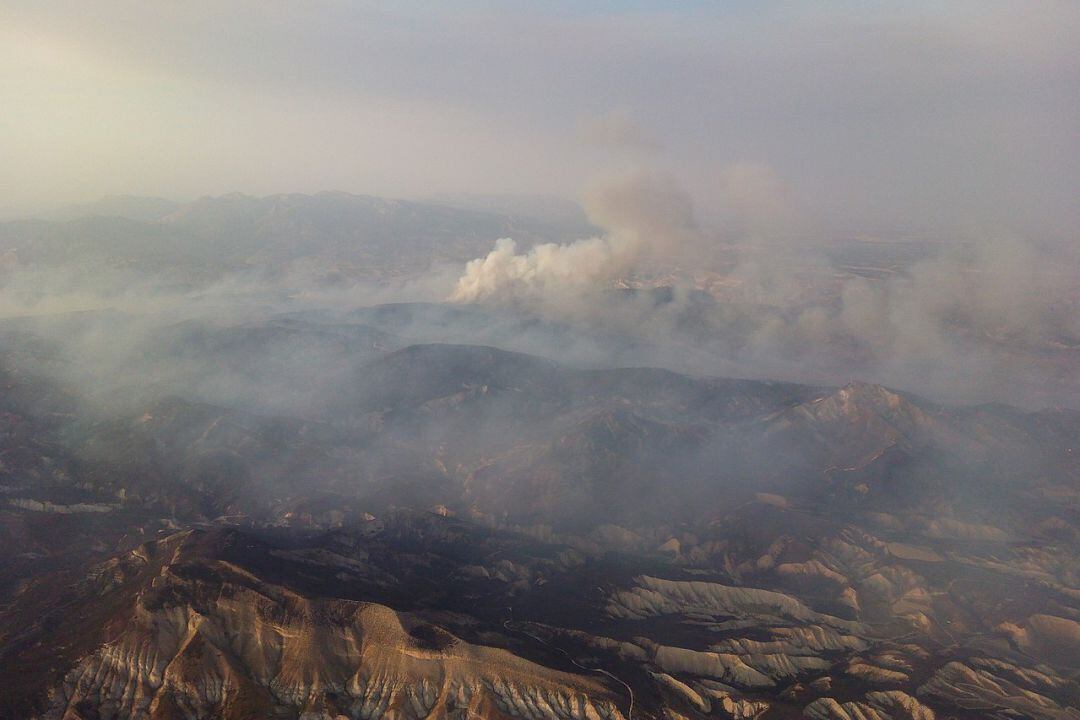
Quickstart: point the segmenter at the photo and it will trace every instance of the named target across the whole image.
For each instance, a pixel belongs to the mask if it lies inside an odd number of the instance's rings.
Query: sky
[[[1080,2],[975,2],[652,2],[375,2],[246,0],[185,2],[2,0],[0,12],[0,211],[9,214],[118,193],[185,198],[236,191],[255,194],[336,190],[407,198],[446,193],[540,194],[575,198],[598,175],[626,165],[655,167],[680,179],[703,217],[725,219],[740,202],[777,208],[809,227],[868,234],[992,227],[1028,238],[1075,242],[1080,220]]]

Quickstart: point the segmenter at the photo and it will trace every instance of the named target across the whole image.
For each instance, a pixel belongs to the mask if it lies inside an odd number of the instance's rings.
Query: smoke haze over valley
[[[1080,217],[1077,213],[1080,14],[1072,3],[822,4],[500,3],[207,3],[170,7],[107,0],[92,7],[63,1],[8,4],[0,30],[0,482],[0,720],[110,720],[439,718],[940,720],[1080,720]]]

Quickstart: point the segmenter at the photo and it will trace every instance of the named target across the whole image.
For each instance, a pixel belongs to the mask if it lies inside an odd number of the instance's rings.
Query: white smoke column
[[[503,294],[541,293],[556,286],[606,280],[630,268],[635,255],[630,244],[616,241],[611,237],[595,237],[564,245],[550,243],[539,245],[522,254],[516,254],[516,242],[510,238],[500,238],[488,256],[470,261],[459,279],[451,299],[458,302],[472,302]]]
[[[585,239],[568,244],[549,243],[534,247],[526,253],[518,254],[515,242],[509,238],[500,239],[488,256],[469,261],[450,299],[457,302],[473,302],[497,297],[532,296],[574,288],[588,288],[612,281],[631,272],[642,259],[673,262],[688,251],[698,236],[691,203],[685,192],[670,178],[636,171],[594,186],[585,196],[585,210],[591,222],[607,231],[604,236]]]

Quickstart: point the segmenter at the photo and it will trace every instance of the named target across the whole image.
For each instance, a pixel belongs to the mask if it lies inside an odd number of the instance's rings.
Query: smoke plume
[[[631,273],[645,261],[669,265],[690,253],[700,238],[689,195],[671,178],[639,170],[595,185],[585,194],[584,203],[589,222],[605,231],[603,235],[566,244],[544,243],[520,253],[514,240],[502,237],[488,255],[469,262],[450,299],[457,302],[470,302],[514,296],[537,296],[606,284]]]

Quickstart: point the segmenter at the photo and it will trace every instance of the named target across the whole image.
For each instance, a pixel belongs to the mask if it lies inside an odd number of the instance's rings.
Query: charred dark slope
[[[243,359],[264,349],[293,348],[298,353],[289,372],[265,375],[265,392],[274,393],[304,366],[306,344],[342,361],[317,420],[296,420],[174,397],[151,402],[120,418],[82,414],[78,401],[51,384],[24,374],[10,383],[8,403],[38,424],[51,417],[53,441],[70,456],[69,486],[91,489],[111,504],[121,498],[179,516],[282,515],[321,497],[343,499],[346,512],[361,512],[364,502],[393,503],[394,488],[409,488],[408,500],[539,522],[583,522],[603,511],[613,522],[708,514],[723,503],[742,502],[757,492],[779,492],[860,508],[893,504],[982,503],[989,509],[1025,487],[1068,486],[1078,478],[1072,448],[1077,432],[1076,412],[1027,413],[1003,407],[949,408],[877,386],[857,383],[835,390],[781,383],[692,377],[657,369],[578,370],[531,356],[478,346],[418,345],[383,354],[365,363],[354,357],[353,344],[389,339],[362,329],[338,330],[285,322],[219,330],[192,326],[187,356],[207,366],[216,358],[239,369]]]
[[[708,367],[711,374],[746,375],[747,371],[735,363],[693,342],[672,346],[670,342],[658,343],[638,333],[637,324],[630,318],[653,305],[649,303],[642,307],[628,305],[629,300],[619,292],[600,298],[613,306],[609,308],[614,316],[629,313],[630,317],[618,323],[568,323],[537,315],[532,308],[522,305],[460,305],[444,303],[395,303],[357,309],[344,314],[342,319],[369,325],[400,336],[414,338],[414,342],[447,343],[493,346],[512,351],[535,355],[583,367],[656,366],[694,374]],[[310,313],[307,318],[316,321],[318,313]],[[648,323],[647,311],[639,319]],[[698,334],[696,338],[699,342],[704,335]]]
[[[561,420],[558,433],[538,442],[513,445],[477,467],[465,480],[465,498],[477,507],[496,516],[505,513],[507,508],[521,508],[511,514],[523,520],[586,526],[601,517],[632,525],[638,522],[683,516],[692,504],[699,513],[702,503],[715,499],[717,493],[701,486],[701,478],[713,479],[713,470],[702,460],[712,441],[714,431],[705,424],[658,421],[621,408],[586,409]]]
[[[90,484],[109,493],[121,493],[130,503],[151,508],[168,516],[209,519],[222,515],[265,516],[277,504],[300,495],[309,499],[343,485],[351,495],[361,491],[366,468],[360,454],[364,441],[325,423],[258,415],[172,397],[147,405],[139,416],[90,421],[69,426],[65,438],[80,463],[80,474]]]
[[[229,407],[251,413],[321,419],[357,368],[382,355],[408,345],[411,341],[359,323],[336,323],[323,318],[317,322],[295,315],[274,315],[252,319],[242,310],[211,321],[205,318],[176,320],[167,311],[158,316],[142,316],[117,309],[0,319],[0,354],[8,367],[24,370],[57,388],[79,388],[88,412],[99,410],[115,413],[170,396]]]
[[[364,411],[383,405],[390,407],[417,406],[455,394],[464,388],[487,387],[496,392],[518,394],[528,398],[577,407],[597,403],[619,404],[670,417],[721,420],[765,414],[811,398],[816,388],[794,384],[759,381],[698,378],[656,368],[577,370],[535,356],[483,346],[467,345],[428,344],[411,346],[375,360],[358,371],[350,402],[356,401]]]
[[[223,362],[238,368],[255,358],[270,360],[284,364],[291,360],[302,361],[304,354],[317,361],[327,354],[330,360],[349,360],[354,363],[371,360],[377,354],[395,349],[404,341],[394,335],[360,324],[307,323],[288,316],[280,316],[261,321],[252,321],[234,325],[217,325],[203,321],[190,321],[157,329],[145,341],[147,346],[157,347],[162,359],[182,360],[189,359],[211,362]]]
[[[361,324],[310,323],[295,317],[283,316],[235,324],[189,321],[156,329],[140,340],[136,351],[126,363],[132,372],[156,377],[156,384],[165,391],[198,400],[227,405],[250,412],[324,419],[343,385],[350,382],[355,369],[372,360],[408,344],[406,340]]]
[[[538,400],[542,394],[554,393],[562,397],[563,374],[556,364],[534,357],[487,347],[451,345],[415,345],[387,355],[361,368],[356,375],[356,399],[360,412],[383,409],[404,410],[453,395],[470,388],[489,388],[495,392],[513,392]]]
[[[580,524],[601,514],[614,523],[708,516],[726,504],[744,502],[758,492],[775,492],[859,510],[897,505],[929,507],[940,502],[970,509],[1005,511],[1017,503],[1005,501],[1028,488],[1068,487],[1078,479],[1072,448],[1077,424],[1074,412],[1029,413],[992,407],[947,408],[877,386],[857,383],[835,390],[780,383],[691,377],[657,369],[578,370],[526,355],[477,346],[417,345],[381,355],[371,362],[344,365],[318,420],[300,420],[172,397],[147,404],[120,418],[80,417],[64,421],[54,436],[78,467],[68,484],[92,489],[113,503],[121,497],[172,516],[208,519],[223,515],[281,518],[323,504],[353,515],[391,504],[442,505],[530,522]],[[222,354],[230,358],[238,342],[264,346],[267,327],[224,340]],[[208,361],[215,353],[197,347],[191,351]],[[333,333],[332,345],[353,342]],[[294,341],[289,327],[282,342]]]
[[[839,389],[692,377],[651,369],[581,370],[485,347],[424,345],[392,352],[352,369],[336,397],[342,410],[323,422],[274,417],[178,398],[159,399],[119,418],[86,414],[77,397],[22,370],[2,376],[0,432],[0,678],[0,717],[125,718],[227,717],[385,717],[389,708],[409,717],[541,717],[537,703],[578,708],[587,696],[597,717],[626,715],[625,681],[635,689],[635,718],[753,716],[838,718],[972,717],[1072,719],[1077,695],[1075,642],[1078,637],[1076,413],[945,407],[877,386],[855,383]]]
[[[786,384],[690,377],[655,369],[581,371],[486,347],[426,345],[412,347],[375,361],[361,370],[348,405],[378,417],[385,436],[435,439],[444,444],[445,457],[468,469],[465,491],[482,507],[497,514],[524,507],[545,508],[538,517],[586,516],[595,511],[594,501],[611,505],[611,493],[663,493],[670,502],[656,506],[659,513],[683,502],[708,504],[743,499],[746,492],[768,490],[797,493],[825,501],[931,503],[941,499],[957,500],[981,486],[987,503],[1026,484],[1075,477],[1075,465],[1068,450],[1072,415],[949,408],[863,382],[832,390]]]

